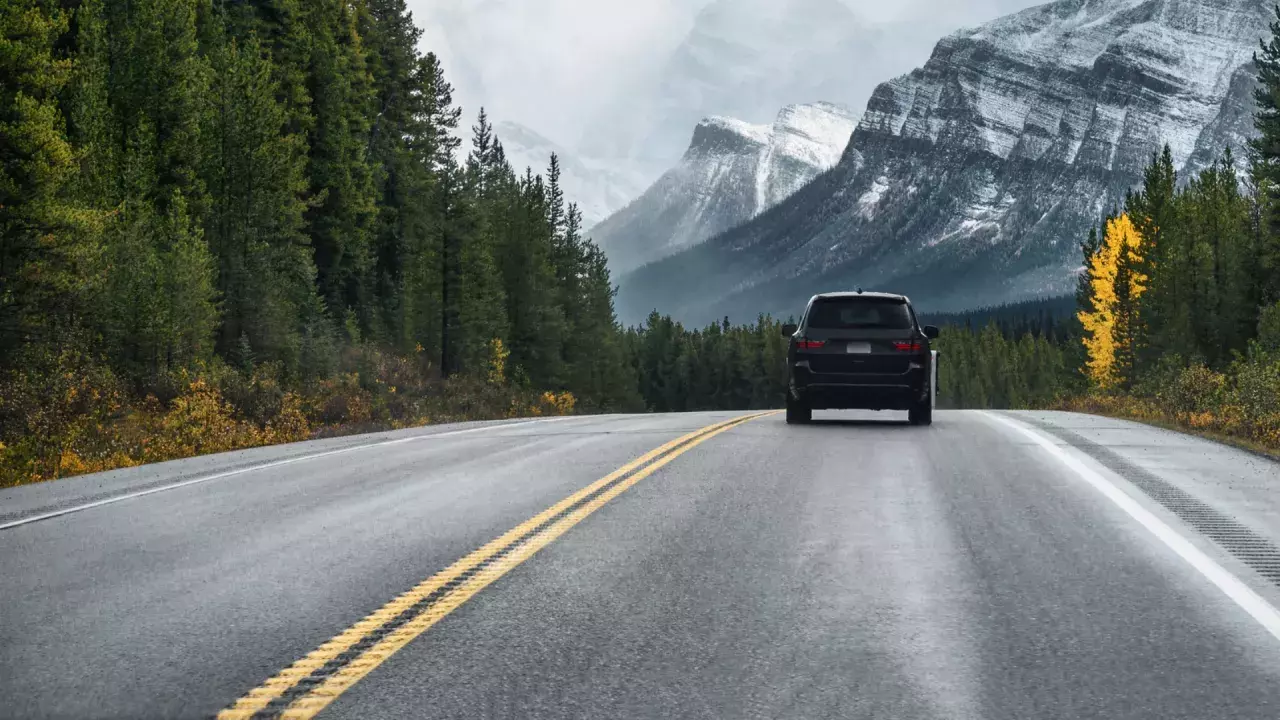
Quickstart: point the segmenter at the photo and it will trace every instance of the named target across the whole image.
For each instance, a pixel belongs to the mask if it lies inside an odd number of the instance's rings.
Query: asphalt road
[[[932,428],[911,427],[895,413],[818,413],[813,426],[790,427],[776,414],[694,435],[620,474],[631,461],[702,428],[743,416],[731,413],[558,419],[436,428],[248,451],[0,491],[0,718],[207,718],[215,716],[351,718],[775,718],[1276,720],[1280,715],[1280,572],[1280,515],[1280,473],[1274,463],[1223,446],[1133,424],[1066,414],[942,412]],[[265,682],[311,653],[315,662],[273,684]]]

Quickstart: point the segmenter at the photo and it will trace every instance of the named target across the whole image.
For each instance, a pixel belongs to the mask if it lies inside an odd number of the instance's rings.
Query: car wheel
[[[916,405],[909,410],[909,421],[912,425],[923,426],[928,426],[932,424],[932,417],[933,411],[932,404],[928,402],[924,402]]]
[[[812,416],[812,409],[808,406],[788,395],[786,407],[786,420],[787,424],[806,424],[811,422]]]

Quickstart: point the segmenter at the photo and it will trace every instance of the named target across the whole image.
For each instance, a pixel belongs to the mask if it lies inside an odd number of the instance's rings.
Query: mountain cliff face
[[[753,125],[725,117],[708,118],[697,125],[691,143],[679,164],[660,177],[644,194],[592,230],[592,238],[607,252],[614,273],[623,273],[692,246],[740,224],[790,196],[823,171],[837,163],[857,120],[847,108],[828,103],[784,107],[772,126]]]
[[[1231,146],[1240,160],[1252,127],[1254,72],[1250,59],[1271,18],[1270,0],[1057,0],[942,39],[924,67],[877,87],[839,165],[753,222],[623,278],[619,307],[625,319],[636,319],[656,307],[688,320],[768,312],[794,315],[814,291],[855,286],[905,291],[925,308],[958,309],[1071,291],[1079,262],[1078,244],[1089,228],[1139,180],[1144,163],[1166,142],[1184,173],[1199,171]]]
[[[553,153],[557,155],[561,168],[562,178],[561,182],[567,198],[578,204],[583,216],[583,229],[589,229],[623,206],[645,187],[642,173],[615,169],[611,164],[581,157],[533,130],[514,122],[502,121],[494,124],[494,133],[502,144],[506,157],[517,174],[523,174],[526,168],[531,168],[535,174],[545,175]]]

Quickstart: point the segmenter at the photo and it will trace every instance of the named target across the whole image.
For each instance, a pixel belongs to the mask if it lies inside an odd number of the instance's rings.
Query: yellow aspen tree
[[[1146,289],[1148,277],[1140,272],[1143,239],[1128,215],[1124,214],[1108,221],[1104,237],[1097,251],[1088,260],[1092,294],[1092,311],[1082,310],[1078,316],[1086,333],[1084,341],[1088,356],[1087,365],[1088,375],[1098,388],[1108,391],[1117,387],[1123,378],[1121,359],[1132,356],[1134,341],[1131,330],[1135,325],[1136,301]]]

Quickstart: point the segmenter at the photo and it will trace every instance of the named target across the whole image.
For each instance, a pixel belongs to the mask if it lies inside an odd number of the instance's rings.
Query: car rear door
[[[822,374],[860,374],[899,375],[907,372],[912,362],[925,350],[908,305],[901,300],[879,297],[840,296],[832,298],[818,298],[810,307],[796,342],[797,360],[808,360],[811,371]]]

